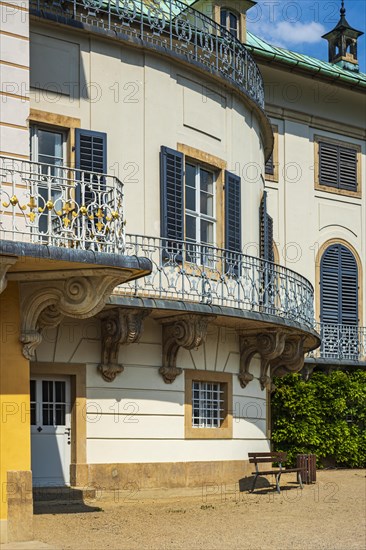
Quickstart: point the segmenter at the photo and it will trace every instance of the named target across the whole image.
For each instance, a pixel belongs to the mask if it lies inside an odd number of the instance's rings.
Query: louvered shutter
[[[348,325],[358,325],[358,274],[357,263],[351,251],[344,246],[340,246],[341,274],[341,323]]]
[[[107,135],[104,133],[80,129],[76,129],[75,134],[75,146],[76,168],[88,172],[93,172],[106,174],[107,170]]]
[[[338,187],[338,146],[329,143],[321,142],[319,144],[319,181],[321,185],[325,185],[334,187]]]
[[[357,150],[343,147],[339,147],[339,187],[346,190],[357,191]]]
[[[78,185],[76,191],[76,198],[78,202],[84,202],[86,206],[93,201],[94,194],[93,191],[97,191],[104,190],[106,182],[104,177],[97,176],[96,174],[106,174],[107,170],[107,134],[88,130],[75,129],[75,168],[81,170],[77,176],[80,182],[86,183],[85,186]]]
[[[354,149],[324,142],[319,142],[319,180],[320,184],[346,190],[353,191],[357,191],[357,151]]]
[[[265,191],[262,198],[260,206],[260,254],[261,258],[269,261],[274,262],[273,237],[273,218],[268,214],[267,209],[267,192]]]
[[[350,250],[340,244],[335,244],[328,248],[323,255],[321,262],[321,321],[324,323],[358,325],[358,273],[356,260]]]
[[[227,274],[240,276],[240,266],[242,245],[241,230],[242,221],[241,220],[241,178],[231,172],[225,171],[225,233],[226,263],[225,269]]]
[[[265,174],[274,176],[274,165],[273,152],[265,164]]]
[[[173,251],[175,259],[181,260],[182,246],[182,242],[184,239],[184,156],[182,153],[166,147],[161,147],[160,160],[161,204],[161,235],[164,239],[164,251],[163,255],[166,259]]]

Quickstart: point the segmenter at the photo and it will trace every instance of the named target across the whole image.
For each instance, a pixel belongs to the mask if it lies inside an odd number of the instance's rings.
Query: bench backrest
[[[259,463],[286,462],[287,458],[287,452],[254,452],[252,453],[248,453],[249,461],[251,463],[257,464]]]

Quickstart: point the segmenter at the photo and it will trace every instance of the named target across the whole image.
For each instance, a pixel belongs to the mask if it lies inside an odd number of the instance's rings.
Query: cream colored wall
[[[247,460],[247,452],[254,450],[269,450],[266,429],[266,392],[259,388],[259,362],[254,358],[249,371],[256,377],[245,389],[241,389],[237,376],[239,369],[239,343],[234,331],[210,326],[206,343],[196,350],[190,351],[180,349],[176,365],[185,369],[194,369],[233,373],[232,409],[233,413],[233,438],[229,440],[185,440],[184,435],[184,375],[178,376],[172,385],[166,385],[158,371],[162,360],[161,337],[161,325],[147,318],[140,343],[120,347],[119,360],[126,369],[111,383],[104,382],[97,370],[100,359],[100,344],[98,320],[80,322],[66,321],[56,330],[46,331],[43,343],[37,350],[37,361],[61,363],[87,363],[87,404],[86,408],[87,424],[87,463],[100,463],[158,462],[219,460]]]
[[[274,218],[274,237],[280,253],[280,262],[305,276],[314,284],[316,292],[319,296],[319,284],[316,278],[316,259],[320,248],[330,239],[339,239],[347,242],[355,249],[363,265],[363,273],[366,266],[366,236],[365,232],[366,210],[366,151],[364,109],[364,96],[354,91],[334,86],[319,84],[315,81],[266,67],[262,68],[268,83],[267,90],[267,103],[273,124],[278,125],[279,131],[278,141],[279,183],[265,182],[269,197],[268,204],[269,212]],[[315,153],[314,140],[315,136],[322,136],[354,144],[360,146],[362,151],[361,164],[361,198],[349,197],[315,189]],[[291,92],[295,98],[295,93],[299,94],[299,101],[295,102],[284,101]],[[363,316],[359,323],[365,327],[365,293],[363,294]],[[365,287],[365,274],[359,284],[361,289]]]
[[[31,46],[32,73],[31,107],[81,119],[81,128],[108,132],[108,171],[119,176],[125,184],[126,232],[160,236],[160,208],[159,153],[162,144],[175,149],[180,142],[225,160],[229,170],[236,171],[242,175],[243,243],[259,243],[259,220],[258,209],[263,185],[259,173],[264,164],[259,125],[248,108],[228,92],[181,65],[170,62],[168,58],[153,56],[135,48],[129,49],[116,42],[103,40],[67,30],[32,25]],[[57,53],[60,47],[69,71],[57,67]],[[65,79],[75,80],[67,95]],[[47,84],[48,68],[52,68],[52,84]],[[255,165],[254,175],[249,182],[247,174],[252,172]],[[80,67],[76,69],[80,51]]]
[[[0,2],[0,154],[12,156],[28,157],[29,140],[27,121],[29,110],[29,25],[28,0],[14,0],[10,2]]]

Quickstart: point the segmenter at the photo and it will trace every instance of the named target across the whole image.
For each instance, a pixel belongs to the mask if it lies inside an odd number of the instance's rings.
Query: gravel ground
[[[62,504],[38,503],[34,520],[35,538],[58,549],[117,549],[161,550],[170,549],[221,549],[281,550],[296,549],[337,550],[366,549],[366,470],[319,471],[316,485],[305,486],[301,492],[292,479],[292,475],[283,476],[283,489],[280,496],[270,487],[261,487],[255,495],[240,491],[235,485],[217,487],[209,485],[199,489],[164,490],[137,490],[135,486],[125,488],[120,494],[99,493],[95,499],[86,501],[84,506],[70,500]]]

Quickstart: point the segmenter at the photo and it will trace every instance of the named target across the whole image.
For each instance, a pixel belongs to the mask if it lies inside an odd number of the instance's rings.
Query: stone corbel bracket
[[[277,376],[281,377],[289,373],[299,372],[304,367],[304,346],[305,336],[301,335],[294,335],[292,336],[288,336],[283,353],[271,363],[271,376]]]
[[[21,291],[22,301],[21,305],[22,317],[22,323],[20,340],[23,344],[23,355],[29,360],[35,360],[35,350],[42,340],[42,331],[46,328],[56,327],[61,322],[64,316],[79,319],[83,319],[93,317],[103,309],[114,288],[123,282],[123,276],[119,273],[100,276],[76,276],[61,280],[21,283]]]
[[[119,352],[120,346],[125,344],[138,343],[143,331],[143,319],[150,313],[146,310],[140,309],[128,309],[116,308],[104,311],[99,316],[101,320],[101,337],[102,341],[101,358],[101,363],[97,368],[105,382],[111,382],[115,380],[116,376],[124,370],[123,365],[118,362]]]
[[[182,373],[182,369],[176,366],[178,350],[182,347],[188,350],[197,349],[201,344],[205,342],[207,335],[207,330],[209,323],[216,317],[191,314],[180,316],[162,320],[163,327],[162,360],[162,367],[160,367],[159,372],[163,378],[166,384],[171,384],[175,381],[176,377]]]
[[[259,354],[261,362],[260,377],[259,379],[262,390],[271,386],[271,379],[269,372],[271,362],[283,353],[285,346],[287,333],[283,331],[275,329],[269,329],[259,333],[247,332],[239,332],[240,352],[240,369],[238,377],[241,387],[245,388],[249,382],[253,380],[253,375],[249,372],[249,368],[251,360],[255,354]]]
[[[0,294],[6,289],[7,283],[7,273],[8,271],[11,267],[13,265],[17,262],[18,258],[10,256],[0,256]]]

